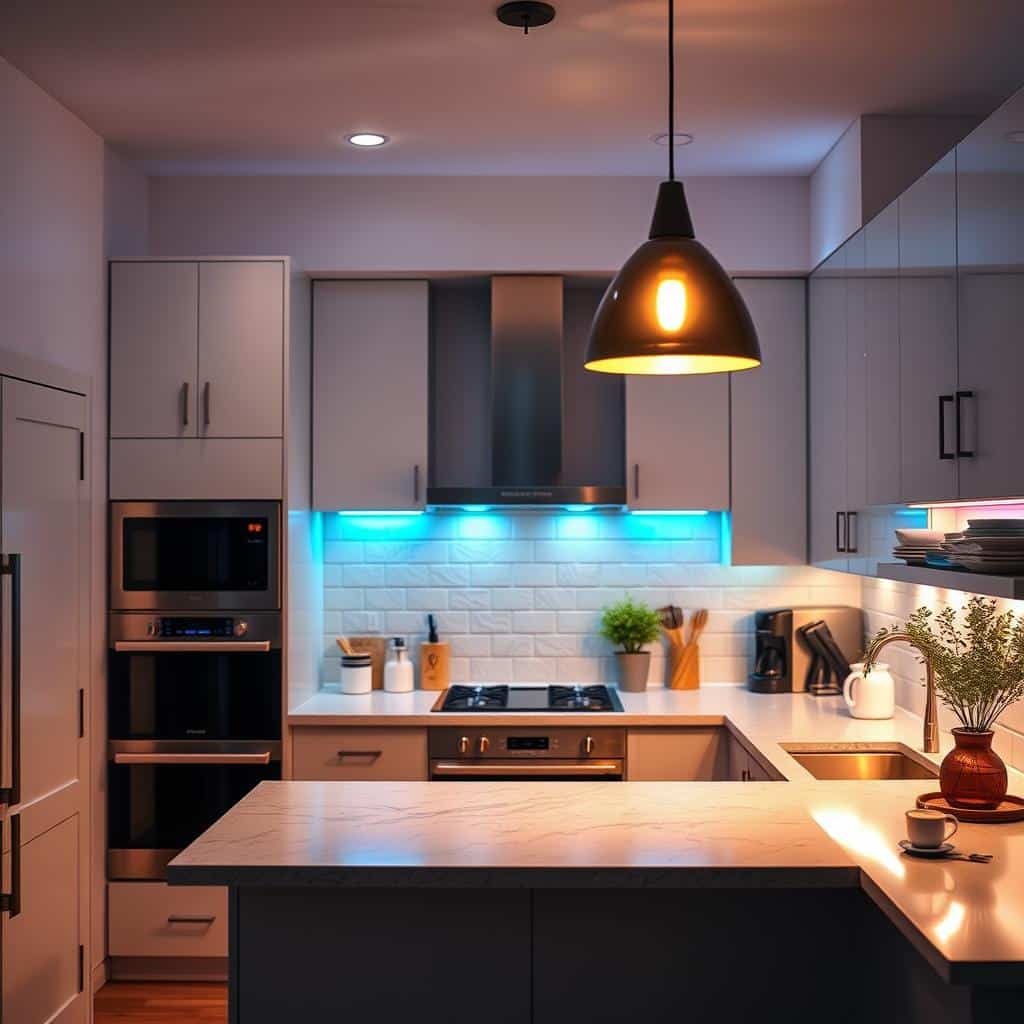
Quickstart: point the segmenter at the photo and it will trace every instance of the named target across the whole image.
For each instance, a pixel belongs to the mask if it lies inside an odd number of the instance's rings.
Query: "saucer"
[[[915,846],[907,839],[899,841],[898,845],[909,855],[926,858],[940,858],[948,856],[955,851],[954,845],[948,841],[937,847],[921,847]]]

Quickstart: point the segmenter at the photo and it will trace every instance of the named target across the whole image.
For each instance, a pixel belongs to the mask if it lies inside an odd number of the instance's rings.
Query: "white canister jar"
[[[372,657],[369,653],[359,653],[350,655],[342,655],[341,664],[341,692],[345,694],[366,694],[372,691],[373,678]]]
[[[887,664],[875,662],[870,672],[865,673],[863,663],[856,663],[850,667],[853,669],[844,682],[843,695],[852,717],[860,719],[889,719],[894,716],[895,704],[895,684]]]

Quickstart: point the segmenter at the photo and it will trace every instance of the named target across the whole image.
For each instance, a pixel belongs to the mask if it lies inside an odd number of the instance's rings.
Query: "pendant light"
[[[675,179],[674,144],[674,0],[668,0],[668,62],[669,84],[668,124],[669,178],[660,184],[648,241],[639,247],[620,270],[603,297],[592,326],[585,363],[588,370],[622,374],[698,374],[752,369],[761,363],[761,355],[756,330],[742,298],[729,276],[709,251],[696,240],[682,182]]]

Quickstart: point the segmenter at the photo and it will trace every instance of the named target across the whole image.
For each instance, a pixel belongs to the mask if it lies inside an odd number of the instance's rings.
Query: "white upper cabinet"
[[[281,264],[270,262],[201,262],[199,269],[198,361],[199,430],[202,437],[282,437],[284,354],[284,282]]]
[[[417,280],[316,281],[313,299],[314,346],[313,363],[313,485],[315,508],[341,510],[418,510],[425,506],[428,463],[428,377],[429,367],[428,284]]]
[[[976,499],[1024,495],[1024,459],[1020,451],[1024,435],[1024,402],[1020,396],[1024,374],[1024,146],[1009,141],[1006,134],[1024,125],[1024,93],[1018,93],[957,147],[958,271],[958,384],[954,414],[958,425],[956,443],[960,497]]]
[[[807,559],[806,475],[806,285],[803,279],[748,278],[735,281],[756,325],[764,363],[758,368],[731,374],[731,508],[732,564],[754,565],[803,564]]]
[[[626,377],[626,421],[627,503],[632,510],[728,509],[730,503],[729,442],[729,373],[683,376],[634,375]]]
[[[197,432],[196,398],[199,285],[199,268],[195,262],[114,262],[110,269],[110,432],[112,437],[195,437]]]
[[[958,497],[955,431],[955,411],[957,384],[956,183],[954,154],[948,155],[899,197],[899,300],[901,497],[906,502],[947,500]]]

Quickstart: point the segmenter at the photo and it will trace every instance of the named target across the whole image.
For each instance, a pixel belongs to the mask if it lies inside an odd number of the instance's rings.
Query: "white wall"
[[[809,260],[811,269],[824,259],[861,226],[861,123],[859,119],[850,125],[821,162],[809,179]]]
[[[257,254],[290,255],[311,272],[573,271],[614,270],[647,237],[658,180],[639,178],[419,177],[281,177],[157,177],[150,182],[151,255],[158,256]],[[698,236],[732,272],[805,272],[808,268],[808,183],[806,178],[693,178],[685,183]]]
[[[92,565],[91,731],[93,828],[92,839],[92,960],[98,965],[105,956],[105,776],[106,456],[106,254],[108,244],[132,253],[145,250],[145,179],[118,159],[91,130],[9,64],[0,59],[0,137],[5,154],[0,164],[0,307],[3,311],[0,348],[36,357],[92,377],[91,409]]]

